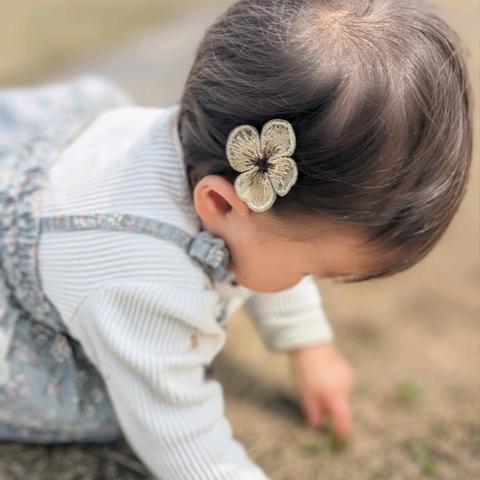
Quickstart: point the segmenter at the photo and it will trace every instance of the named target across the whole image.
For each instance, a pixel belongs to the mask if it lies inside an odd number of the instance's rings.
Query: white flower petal
[[[258,168],[254,168],[242,173],[235,178],[234,186],[238,196],[245,201],[251,210],[258,212],[262,212],[270,208],[275,201],[276,195],[270,182],[266,174],[260,172]]]
[[[232,130],[227,138],[226,149],[226,156],[232,168],[239,172],[244,172],[252,168],[254,160],[261,158],[260,143],[260,137],[258,132],[252,125],[240,125]]]
[[[280,119],[273,119],[264,124],[260,136],[261,149],[265,158],[270,158],[279,156],[290,157],[294,152],[296,145],[296,137],[292,125],[288,121]]]
[[[296,163],[292,158],[284,157],[279,157],[269,161],[269,167],[267,175],[276,193],[281,196],[285,196],[295,183],[298,177],[298,171]]]

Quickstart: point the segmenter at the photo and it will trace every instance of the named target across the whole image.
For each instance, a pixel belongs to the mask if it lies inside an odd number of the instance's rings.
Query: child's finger
[[[302,402],[303,409],[306,420],[309,426],[313,428],[319,428],[321,424],[323,415],[322,409],[320,403],[313,397],[305,397]]]
[[[333,429],[335,433],[342,438],[346,436],[350,433],[352,425],[352,420],[350,407],[347,398],[338,398],[330,404],[329,410],[332,417],[333,425]]]

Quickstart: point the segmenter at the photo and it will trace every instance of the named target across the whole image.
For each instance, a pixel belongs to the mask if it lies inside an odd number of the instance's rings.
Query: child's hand
[[[316,428],[320,426],[326,415],[332,416],[334,434],[343,438],[350,432],[352,423],[349,399],[353,382],[353,371],[349,365],[337,351],[333,343],[311,346],[292,351],[291,356],[302,407],[307,421],[311,427]]]

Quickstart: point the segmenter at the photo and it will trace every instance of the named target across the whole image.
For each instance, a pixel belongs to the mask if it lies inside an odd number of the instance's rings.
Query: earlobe
[[[226,179],[219,175],[207,175],[198,182],[194,189],[193,196],[195,209],[200,218],[207,223],[211,223],[233,211],[242,216],[250,215],[251,211],[245,202],[238,197],[232,184]]]

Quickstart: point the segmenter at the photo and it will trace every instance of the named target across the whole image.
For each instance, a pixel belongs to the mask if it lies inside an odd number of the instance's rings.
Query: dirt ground
[[[215,374],[225,386],[227,414],[233,425],[236,436],[244,443],[252,456],[274,480],[407,480],[429,478],[449,480],[472,480],[480,478],[480,317],[480,268],[478,88],[475,88],[476,139],[474,165],[469,191],[459,214],[435,252],[411,270],[392,278],[353,285],[334,284],[322,281],[319,285],[341,349],[355,367],[358,379],[354,395],[355,431],[350,441],[344,446],[331,439],[327,432],[315,433],[304,427],[295,398],[288,360],[284,355],[268,353],[243,312],[236,313],[228,322],[229,341],[215,364]],[[176,101],[196,43],[204,28],[221,10],[221,2],[205,6],[148,32],[115,51],[99,55],[55,74],[56,77],[91,70],[110,76],[130,90],[141,103],[164,105]],[[0,480],[146,480],[150,477],[125,442],[110,445],[66,446],[26,446],[15,444],[0,445]],[[472,85],[479,85],[479,4],[473,0],[439,0],[440,11],[462,36],[468,49]]]

